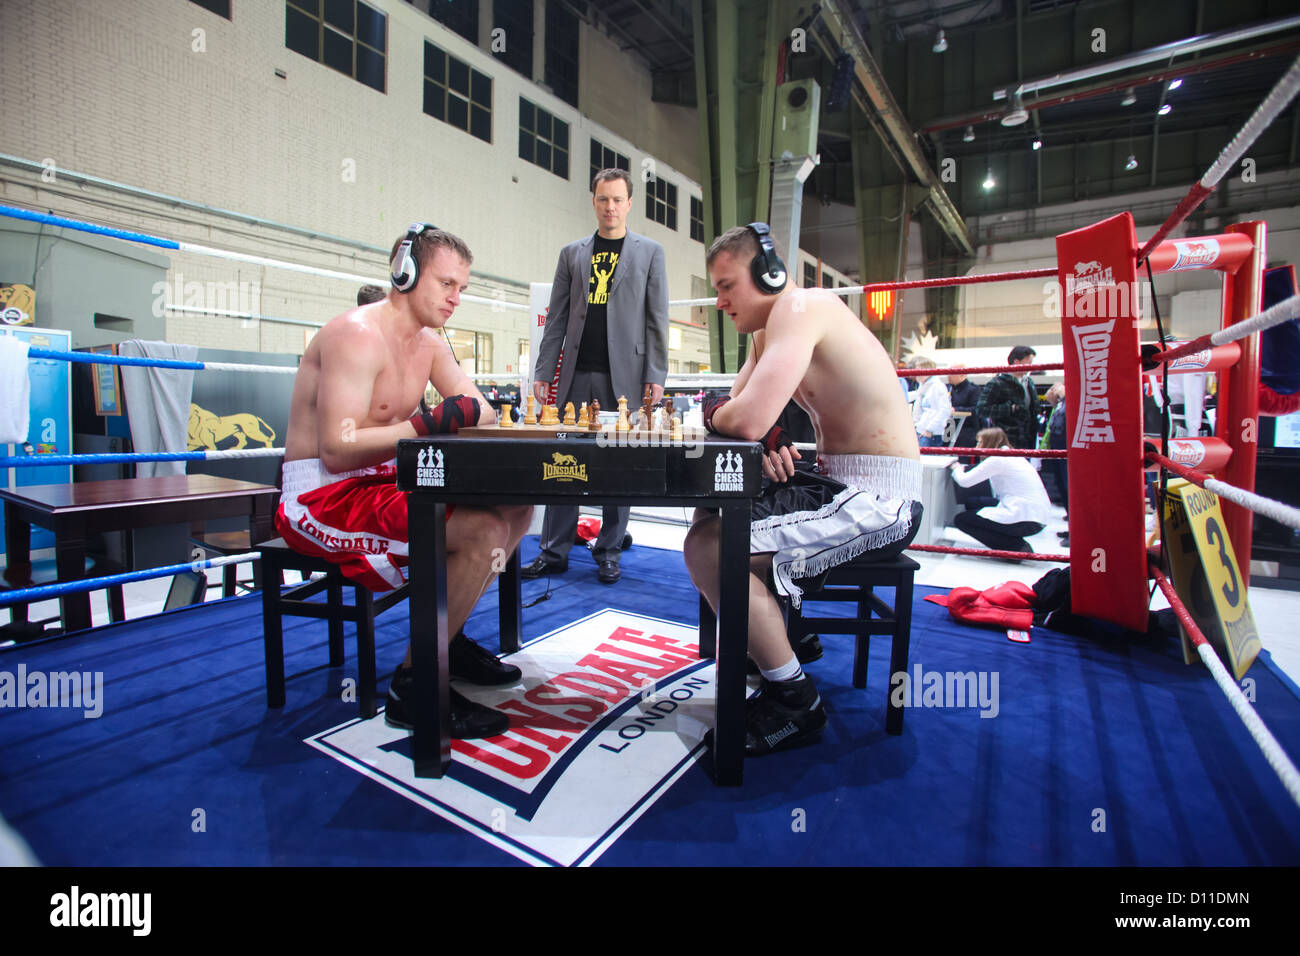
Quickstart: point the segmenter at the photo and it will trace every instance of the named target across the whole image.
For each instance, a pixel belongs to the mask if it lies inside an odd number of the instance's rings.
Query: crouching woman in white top
[[[992,549],[1033,553],[1033,549],[1025,539],[1042,531],[1050,515],[1050,501],[1038,473],[1026,458],[989,456],[968,471],[955,462],[951,467],[953,480],[964,488],[989,480],[997,505],[957,513],[954,519],[955,526]],[[1001,428],[986,428],[977,434],[977,448],[1008,448],[1010,442]]]

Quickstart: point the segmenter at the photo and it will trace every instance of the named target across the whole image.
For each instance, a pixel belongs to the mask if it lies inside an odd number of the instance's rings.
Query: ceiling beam
[[[881,134],[882,141],[900,164],[906,176],[925,187],[933,213],[943,229],[966,254],[974,254],[974,241],[963,218],[951,200],[918,144],[916,133],[892,95],[881,69],[843,6],[842,0],[822,0],[823,19],[839,36],[840,46],[853,56],[856,78],[864,92],[869,108],[864,112]]]

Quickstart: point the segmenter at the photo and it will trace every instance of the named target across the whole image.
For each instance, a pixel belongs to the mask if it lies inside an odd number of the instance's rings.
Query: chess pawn
[[[674,442],[681,442],[684,438],[684,433],[682,421],[680,417],[673,417],[671,427],[671,437]]]
[[[509,403],[503,403],[501,409],[498,419],[499,428],[509,428],[514,427],[514,422],[512,412],[512,405]]]
[[[563,424],[567,426],[572,426],[576,424],[576,417],[573,403],[571,402],[566,403],[563,420]]]
[[[524,425],[536,425],[537,421],[535,411],[535,400],[533,395],[529,394],[526,399],[526,411],[524,421]]]
[[[618,418],[616,428],[617,432],[629,432],[631,428],[628,416],[627,400],[625,396],[620,396],[618,403]]]

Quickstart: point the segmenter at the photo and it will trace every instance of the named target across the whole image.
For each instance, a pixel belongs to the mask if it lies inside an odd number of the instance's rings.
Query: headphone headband
[[[419,264],[411,254],[412,244],[423,232],[438,229],[435,225],[423,222],[415,222],[410,225],[404,238],[397,248],[390,263],[390,278],[393,288],[401,292],[409,292],[417,284],[419,276]]]

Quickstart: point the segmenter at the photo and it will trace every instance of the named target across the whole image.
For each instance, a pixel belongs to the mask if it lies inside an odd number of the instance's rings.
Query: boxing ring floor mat
[[[655,733],[680,737],[685,755],[614,807],[596,806],[607,795],[583,792],[549,777],[547,794],[509,809],[500,830],[448,803],[413,792],[357,758],[329,752],[319,744],[359,725],[355,700],[344,700],[339,686],[356,672],[350,627],[345,667],[328,668],[324,622],[285,619],[288,704],[278,712],[266,708],[259,598],[236,598],[0,652],[0,680],[77,671],[103,683],[77,706],[0,706],[0,813],[49,865],[546,865],[1256,866],[1300,864],[1300,814],[1205,670],[1183,665],[1177,639],[1078,638],[1035,627],[1030,644],[1011,643],[1002,632],[959,625],[923,597],[937,589],[917,587],[903,735],[884,733],[889,642],[873,640],[866,692],[851,688],[851,640],[826,635],[824,658],[807,666],[827,703],[830,724],[819,743],[747,762],[743,787],[715,788],[699,758],[676,679],[702,688],[711,666],[685,665],[646,694],[627,695],[640,714],[678,700],[677,723],[644,719],[616,757],[633,771],[645,765],[637,753]],[[695,595],[678,553],[637,546],[624,555],[622,581],[602,586],[579,548],[566,574],[523,583],[525,604],[550,590],[550,598],[524,611],[524,655],[582,655],[632,635],[663,638],[658,650],[688,640],[695,621]],[[1300,695],[1262,658],[1247,675],[1258,711],[1289,754],[1300,755]],[[381,691],[405,651],[407,622],[400,607],[375,622]],[[615,821],[578,850],[555,851],[556,828],[587,823],[597,810]],[[594,753],[617,730],[535,730],[533,750],[550,752],[541,741],[567,735]],[[494,649],[495,590],[488,591],[465,631]],[[543,842],[524,845],[512,831],[516,818],[547,822]],[[500,806],[511,797],[482,775],[469,780]],[[565,768],[577,768],[591,756],[567,751]],[[523,543],[525,563],[538,549],[531,537]]]

